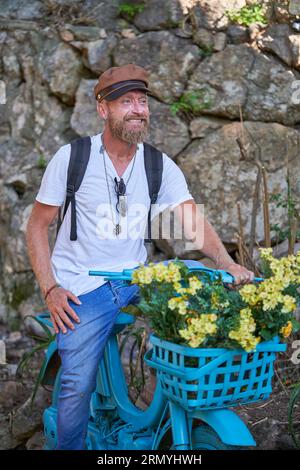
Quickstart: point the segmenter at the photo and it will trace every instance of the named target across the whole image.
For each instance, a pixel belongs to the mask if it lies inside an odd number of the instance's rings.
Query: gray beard
[[[113,123],[111,119],[108,119],[108,123],[111,132],[113,136],[131,144],[136,144],[144,141],[148,134],[149,126],[149,120],[147,123],[145,120],[143,127],[139,130],[130,130],[126,129],[126,124],[122,122]]]

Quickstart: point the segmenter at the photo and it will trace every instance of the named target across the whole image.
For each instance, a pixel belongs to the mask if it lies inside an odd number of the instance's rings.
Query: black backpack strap
[[[63,215],[61,219],[61,207],[59,210],[59,215],[57,227],[57,235],[70,203],[71,203],[71,223],[70,240],[77,241],[76,207],[75,193],[79,188],[83,179],[88,163],[90,157],[91,143],[90,136],[87,137],[80,138],[71,142],[71,152],[68,170],[66,195]]]
[[[148,236],[145,240],[145,243],[151,243],[151,206],[156,203],[162,180],[163,164],[163,157],[162,152],[157,149],[149,144],[144,142],[144,159],[145,169],[147,177],[148,183],[149,194],[151,202],[148,214]]]

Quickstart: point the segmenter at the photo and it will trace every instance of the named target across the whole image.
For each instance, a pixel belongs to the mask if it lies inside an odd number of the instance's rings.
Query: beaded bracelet
[[[60,285],[56,283],[57,284],[55,284],[51,287],[49,288],[45,295],[44,299],[46,300],[47,297],[52,290],[56,287],[61,287]]]

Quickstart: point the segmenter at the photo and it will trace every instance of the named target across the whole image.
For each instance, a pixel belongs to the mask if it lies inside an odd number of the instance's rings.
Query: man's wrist
[[[49,288],[46,291],[44,295],[44,299],[45,301],[52,290],[58,287],[61,287],[60,284],[56,283],[54,284]]]
[[[218,269],[226,270],[225,271],[229,269],[231,265],[232,266],[238,265],[237,264],[237,263],[233,261],[225,265]]]
[[[237,264],[230,256],[227,252],[217,255],[214,260],[214,261],[216,265],[217,269],[227,270],[229,267]]]

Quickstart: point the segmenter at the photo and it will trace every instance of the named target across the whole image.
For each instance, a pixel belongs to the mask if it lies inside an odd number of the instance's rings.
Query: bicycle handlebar
[[[88,275],[95,276],[100,276],[105,277],[105,280],[117,280],[132,281],[132,275],[133,271],[140,267],[138,266],[135,268],[129,269],[125,269],[121,272],[105,271],[98,271],[90,270]],[[196,266],[192,267],[188,267],[189,272],[205,272],[211,275],[211,277],[216,279],[216,277],[220,274],[224,283],[231,284],[234,282],[234,276],[227,272],[223,270],[214,269],[201,266],[197,267]],[[255,277],[252,282],[262,282],[265,278]]]

